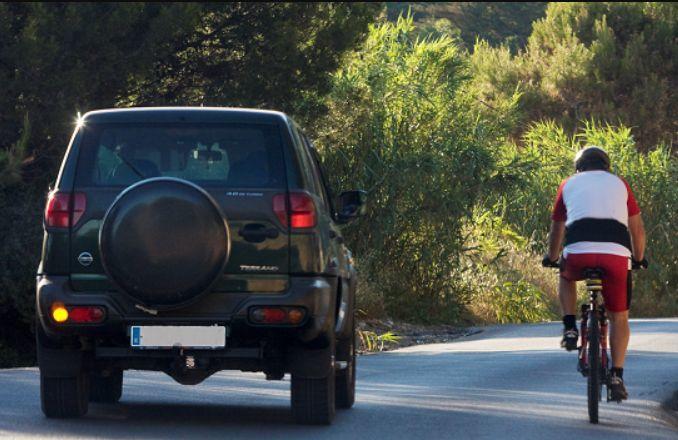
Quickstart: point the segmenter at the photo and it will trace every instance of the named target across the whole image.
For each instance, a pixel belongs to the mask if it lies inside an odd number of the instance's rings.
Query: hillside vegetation
[[[392,21],[396,21],[399,16],[412,15],[418,33],[423,35],[427,34],[446,34],[457,37],[462,46],[471,50],[479,39],[487,42],[491,45],[505,44],[515,50],[524,47],[531,32],[533,22],[545,16],[546,2],[387,2],[387,16]]]

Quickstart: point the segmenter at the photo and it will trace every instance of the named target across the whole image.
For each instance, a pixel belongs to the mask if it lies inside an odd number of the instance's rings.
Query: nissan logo
[[[93,259],[92,255],[88,252],[82,252],[78,257],[78,261],[81,265],[86,267],[92,264],[93,260]]]

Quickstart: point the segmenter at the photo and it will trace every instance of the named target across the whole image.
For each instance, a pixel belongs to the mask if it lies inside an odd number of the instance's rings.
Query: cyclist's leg
[[[567,279],[561,275],[559,282],[559,296],[561,307],[562,312],[564,316],[576,314],[576,302],[577,298],[576,285],[576,281]]]
[[[587,261],[590,257],[585,254],[568,254],[561,262],[561,267],[559,285],[559,296],[563,317],[564,330],[560,346],[569,351],[576,350],[578,344],[579,334],[577,330],[576,319],[576,304],[577,298],[576,285],[576,281],[581,279],[582,270]]]
[[[619,402],[628,398],[628,393],[626,389],[623,377],[624,365],[625,357],[630,335],[630,331],[628,321],[628,310],[621,312],[609,312],[610,322],[610,343],[612,355],[612,367],[611,374],[608,385],[610,392],[609,399]]]
[[[610,319],[610,344],[612,355],[612,366],[616,368],[624,368],[625,357],[630,337],[630,329],[628,319],[628,310],[621,312],[607,312]]]
[[[599,255],[599,265],[604,269],[605,273],[603,280],[603,290],[607,312],[610,322],[610,346],[612,354],[612,366],[618,368],[623,368],[627,348],[629,340],[630,332],[628,320],[628,313],[630,296],[628,290],[628,259],[617,255]]]
[[[610,255],[600,255],[601,265],[604,269],[606,274],[603,280],[603,290],[607,312],[610,322],[610,345],[612,357],[612,374],[608,385],[611,393],[611,400],[621,401],[627,399],[628,395],[623,380],[623,368],[630,335],[630,331],[628,319],[628,312],[630,304],[630,284],[628,274],[628,258]]]
[[[591,258],[590,254],[567,254],[561,261],[559,287],[559,298],[562,312],[564,316],[572,315],[576,315],[576,303],[577,299],[576,282],[582,279],[582,272],[586,264],[590,263]]]

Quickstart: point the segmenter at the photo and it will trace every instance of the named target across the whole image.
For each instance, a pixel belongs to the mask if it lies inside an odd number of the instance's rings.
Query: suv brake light
[[[83,215],[86,209],[86,195],[83,193],[53,192],[49,196],[45,211],[45,225],[49,227],[60,228],[67,228],[76,224]]]
[[[314,202],[311,196],[305,193],[289,193],[289,210],[286,201],[286,194],[281,194],[275,195],[273,199],[273,209],[276,215],[283,225],[296,229],[306,229],[315,227],[317,222],[316,215],[316,210]]]
[[[55,323],[67,323],[86,324],[103,322],[106,317],[106,313],[104,308],[100,306],[66,306],[61,302],[54,302],[51,307],[51,316]]]

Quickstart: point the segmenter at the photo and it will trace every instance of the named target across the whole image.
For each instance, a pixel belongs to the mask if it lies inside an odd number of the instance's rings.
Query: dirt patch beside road
[[[471,327],[462,327],[450,325],[421,325],[398,322],[387,320],[367,320],[358,322],[357,326],[361,343],[360,348],[361,353],[387,351],[414,345],[449,342],[460,337],[478,333],[483,330]]]

